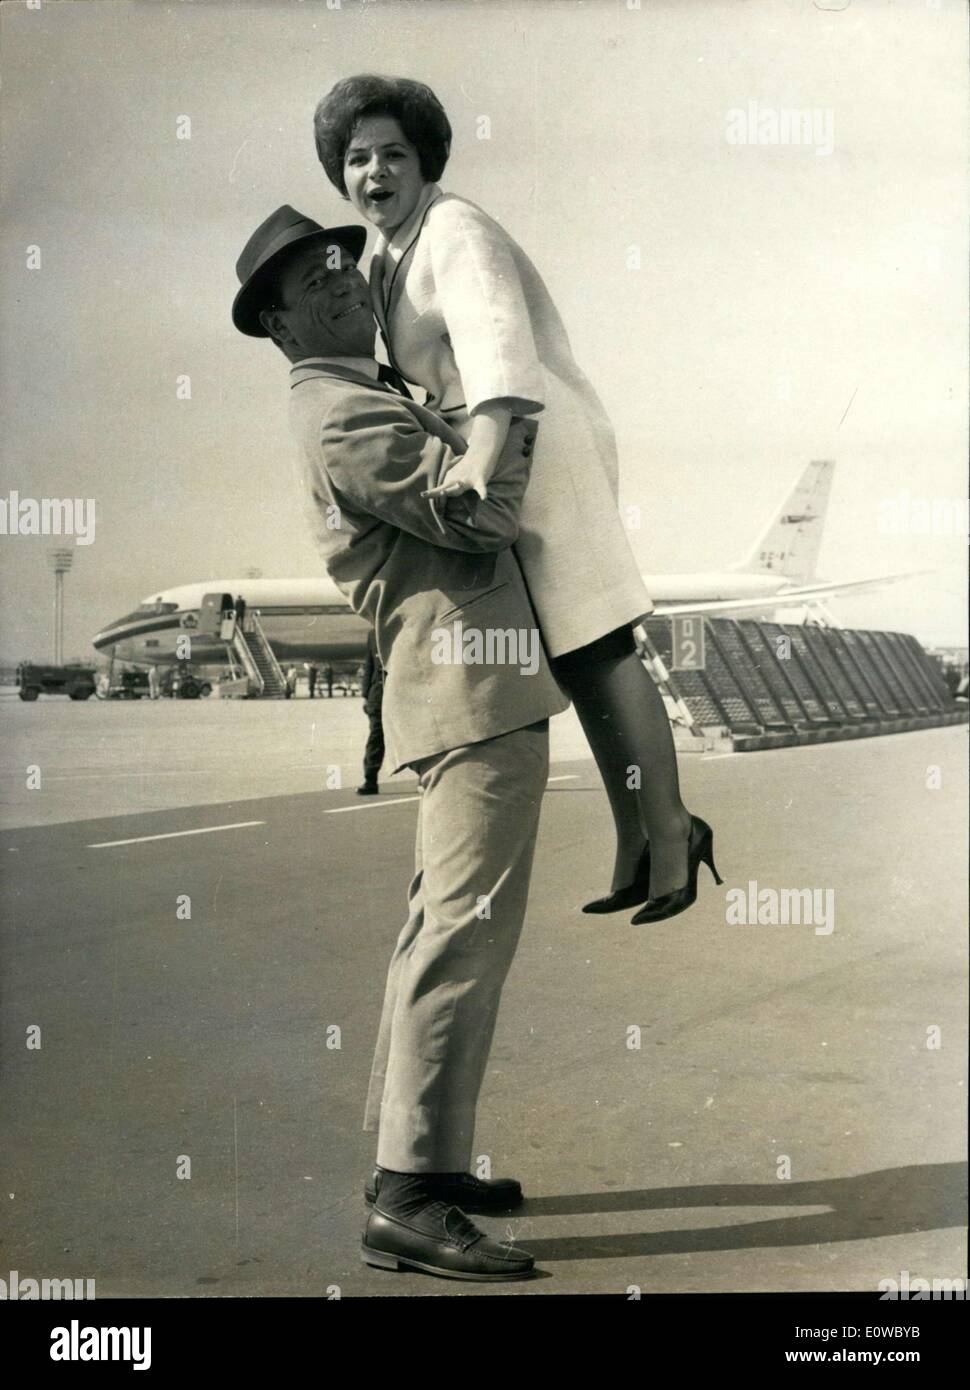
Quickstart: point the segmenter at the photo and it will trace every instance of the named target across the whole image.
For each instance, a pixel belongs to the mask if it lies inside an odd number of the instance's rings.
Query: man
[[[366,654],[362,672],[362,692],[364,699],[364,710],[369,722],[369,731],[363,758],[364,781],[357,789],[357,795],[373,795],[379,793],[378,776],[385,754],[385,747],[382,718],[383,684],[384,675],[377,649],[375,633],[372,628],[368,635]]]
[[[372,623],[385,676],[384,725],[392,771],[414,768],[422,790],[408,918],[391,959],[363,1126],[379,1132],[376,1173],[364,1193],[372,1203],[362,1243],[363,1261],[385,1268],[409,1266],[450,1277],[497,1280],[527,1275],[535,1262],[526,1252],[492,1242],[464,1212],[507,1210],[522,1200],[514,1179],[481,1180],[469,1174],[477,1099],[495,1026],[499,997],[522,927],[548,758],[548,718],[567,707],[546,663],[522,577],[512,551],[536,424],[516,423],[486,497],[440,494],[441,479],[465,443],[429,411],[391,390],[373,354],[375,333],[366,282],[356,267],[367,233],[354,226],[329,231],[284,205],[255,231],[236,266],[241,286],[232,311],[237,329],[254,337],[270,337],[291,361],[291,421],[304,456],[312,523],[329,572],[357,612]]]

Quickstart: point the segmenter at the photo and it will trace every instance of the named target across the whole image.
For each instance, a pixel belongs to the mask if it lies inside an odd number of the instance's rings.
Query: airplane
[[[261,677],[273,688],[282,683],[282,665],[313,663],[342,669],[358,665],[364,659],[369,624],[353,612],[344,596],[330,578],[290,579],[241,578],[213,579],[163,590],[144,599],[135,610],[110,623],[92,638],[93,647],[128,667],[174,666],[187,655],[195,674],[217,680],[228,671],[250,674],[246,647],[260,649]],[[241,598],[247,611],[247,643],[241,648],[235,634],[225,634],[221,625],[202,622],[199,616],[214,595],[227,607],[237,607]]]
[[[770,618],[775,610],[799,606],[823,624],[838,625],[825,606],[825,600],[843,593],[873,590],[926,571],[901,572],[851,581],[825,581],[817,579],[816,572],[835,469],[834,460],[811,461],[746,555],[722,572],[642,576],[655,605],[652,616],[663,617],[698,615],[729,616],[735,613],[754,613]]]
[[[95,648],[131,666],[171,665],[179,661],[177,639],[190,635],[192,666],[217,670],[233,665],[229,644],[217,630],[200,630],[199,614],[206,596],[223,595],[226,606],[241,597],[254,617],[277,663],[355,664],[363,661],[368,625],[353,613],[337,586],[328,578],[251,579],[235,577],[177,586],[146,597],[134,611],[108,624],[91,639]],[[916,572],[890,574],[852,581],[821,581],[815,575],[835,468],[831,459],[810,462],[745,556],[724,571],[642,576],[654,604],[651,618],[752,613],[769,617],[777,610],[797,605],[826,625],[835,622],[824,603],[837,594],[879,588]]]

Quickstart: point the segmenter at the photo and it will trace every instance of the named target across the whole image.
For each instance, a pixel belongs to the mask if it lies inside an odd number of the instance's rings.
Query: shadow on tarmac
[[[529,1198],[515,1211],[516,1239],[539,1261],[604,1259],[764,1247],[817,1245],[963,1226],[967,1200],[967,1164],[957,1162],[899,1167],[848,1177],[806,1182],[675,1187]],[[526,1234],[518,1222],[534,1217],[702,1207],[745,1207],[758,1206],[828,1206],[830,1211],[705,1229],[540,1238]],[[930,1270],[928,1275],[949,1273]]]

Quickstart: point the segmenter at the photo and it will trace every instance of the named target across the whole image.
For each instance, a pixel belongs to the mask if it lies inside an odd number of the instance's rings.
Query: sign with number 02
[[[690,670],[705,669],[705,635],[703,617],[672,617],[672,670]]]

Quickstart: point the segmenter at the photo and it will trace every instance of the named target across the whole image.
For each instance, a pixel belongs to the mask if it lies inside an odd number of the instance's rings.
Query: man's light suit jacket
[[[386,676],[383,719],[394,772],[416,760],[506,733],[563,711],[569,705],[550,672],[521,570],[511,549],[518,536],[518,514],[528,481],[529,461],[538,425],[529,419],[515,422],[484,502],[471,493],[434,505],[420,493],[436,484],[466,442],[429,411],[358,372],[323,361],[318,365],[299,365],[291,371],[291,423],[302,453],[312,526],[329,573],[357,613],[372,622]],[[536,672],[524,674],[520,662],[441,661],[441,632],[458,630],[522,635],[504,649],[521,658],[526,637],[540,654]]]

